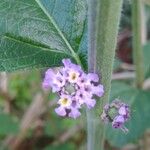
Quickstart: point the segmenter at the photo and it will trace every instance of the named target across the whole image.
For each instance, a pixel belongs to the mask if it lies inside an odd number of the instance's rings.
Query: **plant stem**
[[[89,28],[89,39],[88,44],[89,42],[88,51],[88,58],[89,72],[94,72],[98,73],[101,77],[101,82],[104,86],[105,92],[104,96],[99,100],[97,102],[97,106],[95,110],[91,111],[87,110],[88,133],[88,150],[104,150],[105,129],[103,124],[100,121],[99,115],[101,112],[104,104],[108,102],[109,98],[110,91],[111,85],[111,79],[113,64],[115,53],[115,51],[117,40],[118,29],[121,12],[122,0],[97,0],[97,2],[92,0],[88,0],[89,6],[89,24],[88,22]],[[96,16],[95,13],[95,8],[97,7]],[[95,14],[95,19],[93,20],[92,16],[94,16]],[[94,35],[95,37],[92,36]]]
[[[96,70],[96,37],[96,9],[97,0],[88,0],[88,71],[91,72],[95,72]],[[98,150],[95,148],[99,146],[94,145],[97,144],[99,145],[100,138],[98,142],[96,139],[96,131],[98,127],[99,123],[99,119],[96,115],[94,111],[95,110],[89,111],[88,108],[86,112],[87,116],[87,150]],[[97,115],[98,117],[98,114]],[[97,142],[99,143],[96,143]]]
[[[144,80],[144,69],[143,56],[142,47],[141,30],[141,5],[142,7],[141,2],[141,0],[132,0],[132,23],[133,39],[133,58],[135,66],[136,74],[136,85],[138,88],[142,88]]]

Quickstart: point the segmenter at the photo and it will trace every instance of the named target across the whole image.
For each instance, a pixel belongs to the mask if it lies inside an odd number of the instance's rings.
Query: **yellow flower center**
[[[71,75],[71,79],[74,80],[75,80],[77,76],[76,77],[76,73],[72,73]]]
[[[66,106],[70,105],[69,104],[69,102],[67,98],[64,98],[60,99],[60,101],[61,105]]]
[[[66,105],[68,101],[68,100],[69,99],[65,98],[62,100],[62,104]]]
[[[71,73],[70,71],[69,78],[69,82],[74,83],[76,82],[79,76],[79,74],[73,71]]]

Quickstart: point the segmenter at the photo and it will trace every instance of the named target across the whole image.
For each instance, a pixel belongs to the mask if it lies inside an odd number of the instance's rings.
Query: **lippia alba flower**
[[[110,104],[106,104],[103,109],[103,114],[102,112],[101,119],[106,123],[110,122],[112,123],[112,127],[114,128],[118,128],[125,132],[128,132],[128,129],[124,126],[125,122],[127,122],[129,120],[130,116],[130,110],[129,105],[128,105],[125,103],[124,103],[117,99],[116,99]]]
[[[63,59],[62,62],[64,66],[64,67],[59,68],[56,72],[52,69],[49,69],[46,71],[43,83],[43,88],[50,89],[53,91],[51,92],[57,93],[59,97],[58,102],[57,101],[58,106],[59,107],[55,108],[55,111],[59,116],[75,118],[79,117],[81,115],[80,110],[83,105],[87,106],[90,110],[94,107],[96,103],[95,96],[101,97],[102,96],[104,92],[103,85],[99,84],[98,85],[99,79],[98,75],[94,73],[90,73],[86,74],[82,69],[81,66],[72,63],[70,59]]]

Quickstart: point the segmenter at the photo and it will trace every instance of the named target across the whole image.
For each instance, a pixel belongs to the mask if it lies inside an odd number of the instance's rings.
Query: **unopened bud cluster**
[[[112,103],[108,104],[105,105],[103,109],[103,114],[102,112],[101,119],[106,123],[110,123],[108,122],[112,123],[112,127],[114,128],[118,128],[124,131],[125,132],[126,132],[129,130],[123,125],[129,120],[130,116],[130,110],[129,105],[126,105],[128,104],[122,102],[118,99],[115,99]]]

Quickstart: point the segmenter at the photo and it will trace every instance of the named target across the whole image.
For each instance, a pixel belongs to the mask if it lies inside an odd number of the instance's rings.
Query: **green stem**
[[[96,16],[94,21],[93,22],[90,18],[95,12],[89,12],[89,39],[88,56],[89,69],[90,73],[92,71],[97,73],[100,74],[101,78],[101,82],[104,86],[105,92],[104,96],[99,100],[97,102],[97,106],[94,111],[91,111],[87,110],[88,133],[88,150],[104,150],[105,129],[103,123],[100,122],[99,114],[101,113],[104,104],[108,102],[110,93],[111,83],[111,78],[115,53],[116,46],[117,40],[118,29],[121,12],[122,0],[97,0],[97,1],[96,5],[95,5],[91,3],[95,3],[91,0],[89,0],[89,7],[95,6],[97,6],[97,12],[95,16]],[[89,11],[93,11],[96,9],[91,9],[89,8]],[[92,33],[93,31],[93,33],[96,38],[93,37]],[[96,22],[96,25],[93,23]]]
[[[96,27],[96,0],[88,0],[88,71],[91,72],[95,72],[96,60]],[[87,115],[87,150],[97,150],[97,149],[99,146],[95,146],[98,144],[99,145],[100,138],[97,142],[96,138],[96,132],[98,128],[99,120],[98,115],[97,113],[97,118],[94,110],[89,111],[88,108],[86,113]],[[99,135],[98,139],[99,138],[101,137]]]
[[[143,55],[142,48],[141,31],[141,0],[132,0],[132,22],[133,38],[133,57],[135,66],[136,74],[136,85],[137,87],[142,88],[143,83],[144,79],[144,70]]]

